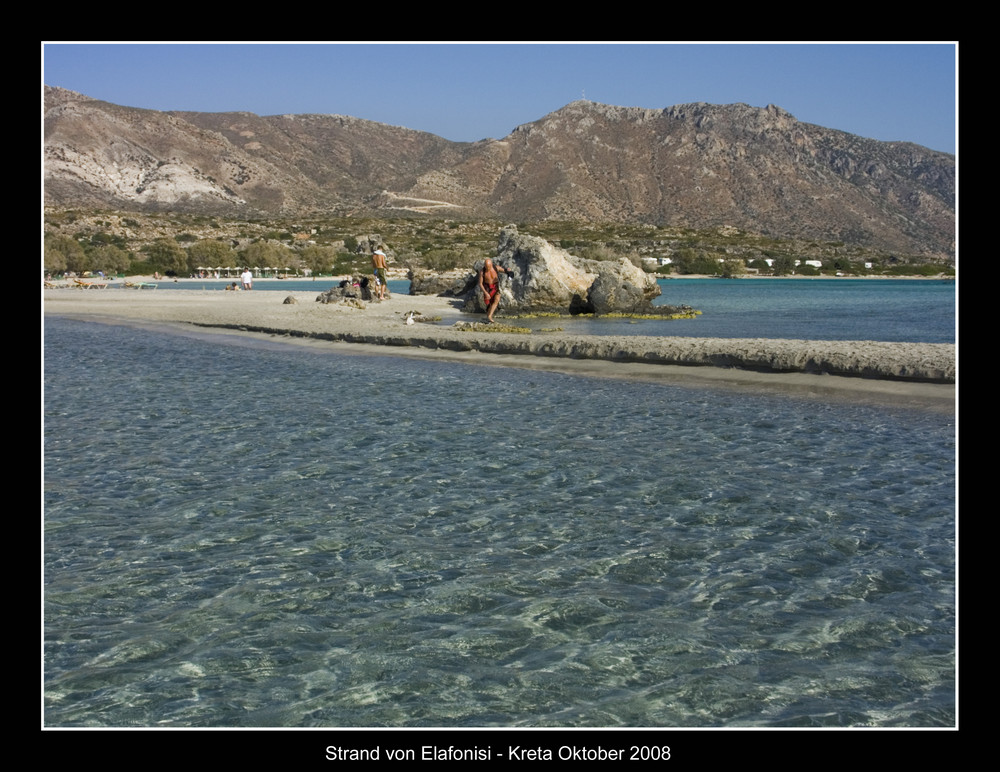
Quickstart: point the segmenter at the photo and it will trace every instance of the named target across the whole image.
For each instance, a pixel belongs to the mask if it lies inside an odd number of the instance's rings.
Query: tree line
[[[102,272],[107,275],[126,273],[145,274],[155,271],[167,275],[190,275],[202,270],[245,267],[273,268],[281,271],[307,269],[314,274],[327,273],[352,273],[358,263],[365,263],[371,259],[365,255],[360,256],[348,251],[348,240],[356,247],[356,239],[346,240],[343,250],[327,245],[311,245],[295,248],[267,241],[256,241],[237,251],[228,241],[211,239],[196,240],[186,246],[172,238],[159,238],[143,246],[136,252],[128,251],[120,241],[101,233],[84,241],[62,234],[47,234],[44,243],[44,270],[51,274],[74,273],[78,274]]]

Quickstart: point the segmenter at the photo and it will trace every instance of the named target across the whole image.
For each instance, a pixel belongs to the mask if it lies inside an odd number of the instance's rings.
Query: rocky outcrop
[[[494,263],[510,273],[499,272],[501,301],[500,316],[537,313],[580,314],[634,314],[669,315],[692,310],[686,307],[653,306],[652,301],[661,293],[655,278],[625,258],[604,261],[580,258],[540,238],[519,233],[514,225],[501,229]],[[478,262],[471,273],[443,276],[434,281],[429,275],[411,271],[411,294],[437,294],[465,299],[464,312],[485,313],[477,277],[484,262]]]
[[[377,292],[375,284],[369,276],[355,276],[348,280],[342,280],[339,285],[319,294],[315,301],[324,304],[345,302],[364,309],[364,303],[375,300]],[[387,286],[385,295],[388,299],[391,294]]]
[[[407,277],[410,281],[410,295],[433,295],[449,297],[461,297],[466,292],[469,281],[469,275],[467,271],[457,271],[437,272],[421,268],[415,268],[408,271]]]
[[[623,259],[617,264],[600,263],[596,266],[597,276],[588,290],[587,298],[589,311],[598,315],[613,313],[646,314],[655,312],[650,302],[662,292],[653,277],[637,268],[627,260]]]

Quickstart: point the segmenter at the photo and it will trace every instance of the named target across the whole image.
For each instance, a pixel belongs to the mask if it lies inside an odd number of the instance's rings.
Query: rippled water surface
[[[45,327],[45,722],[51,726],[396,726],[672,726],[676,727],[949,726],[954,725],[954,427],[949,416],[430,361],[335,354],[249,339],[183,335],[49,318]]]

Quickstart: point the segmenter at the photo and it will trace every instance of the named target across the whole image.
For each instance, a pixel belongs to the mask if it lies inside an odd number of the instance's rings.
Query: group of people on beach
[[[248,291],[252,290],[253,280],[253,275],[249,268],[245,268],[240,277],[240,282],[232,282],[226,285],[225,290],[228,291],[238,291],[243,290]]]

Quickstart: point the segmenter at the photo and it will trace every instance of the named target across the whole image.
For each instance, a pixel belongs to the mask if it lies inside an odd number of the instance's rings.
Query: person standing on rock
[[[379,301],[385,300],[385,292],[387,279],[386,272],[387,267],[385,254],[380,246],[373,254],[373,262],[374,272],[378,286],[379,297]]]
[[[483,303],[486,310],[488,324],[494,322],[493,316],[499,305],[500,300],[498,271],[491,258],[487,258],[483,266],[478,273],[478,286],[483,295]],[[509,275],[513,272],[502,267],[498,268]]]

